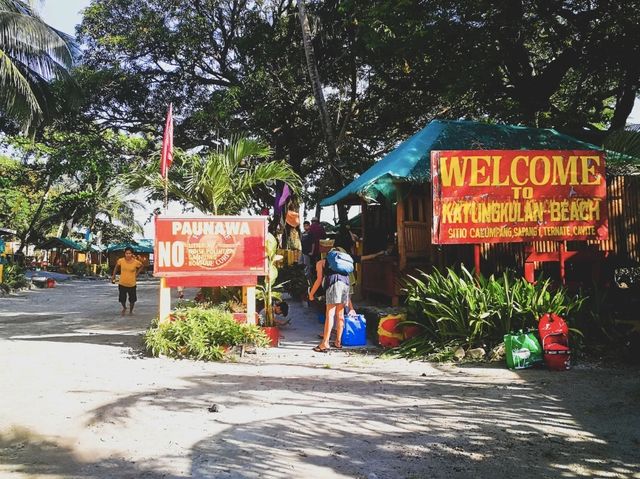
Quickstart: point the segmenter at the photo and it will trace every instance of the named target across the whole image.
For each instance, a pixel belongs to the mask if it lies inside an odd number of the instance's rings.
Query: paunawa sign
[[[252,217],[214,216],[199,218],[156,218],[154,275],[167,277],[184,276],[235,275],[266,275],[265,241],[267,232],[267,222],[265,217]]]
[[[519,242],[541,240],[567,240],[606,239],[608,235],[604,154],[600,151],[528,150],[481,150],[477,151],[433,151],[431,155],[433,194],[433,220],[432,243],[447,244],[498,242]]]

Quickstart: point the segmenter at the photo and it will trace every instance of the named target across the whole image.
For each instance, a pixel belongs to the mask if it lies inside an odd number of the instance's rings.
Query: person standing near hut
[[[311,264],[316,264],[321,257],[320,248],[320,240],[325,239],[326,237],[326,232],[324,228],[317,217],[313,217],[311,221],[311,225],[309,231],[309,233],[312,239]]]
[[[335,319],[336,329],[336,338],[331,346],[336,349],[342,349],[341,340],[342,334],[344,327],[344,314],[345,306],[349,306],[353,309],[350,299],[350,273],[341,273],[330,268],[326,259],[320,259],[316,264],[316,279],[309,293],[309,301],[314,301],[315,294],[323,283],[326,291],[325,298],[326,305],[325,314],[325,323],[323,335],[321,343],[312,349],[315,351],[325,353],[329,351],[330,347],[329,342]],[[332,250],[339,250],[347,255],[345,245],[339,236],[335,241]],[[351,257],[347,258],[352,261]]]
[[[135,259],[133,249],[127,246],[124,251],[124,258],[120,258],[117,262],[111,277],[112,283],[115,283],[115,276],[119,271],[120,277],[118,284],[119,292],[119,301],[122,306],[121,316],[124,316],[127,309],[126,304],[128,296],[129,302],[129,313],[133,315],[134,306],[137,299],[136,285],[138,275],[144,267],[143,263]]]
[[[304,229],[301,238],[301,252],[300,263],[304,265],[305,275],[309,281],[313,281],[312,268],[313,264],[311,258],[312,249],[313,243],[313,239],[309,231],[310,229],[310,221],[304,221],[303,226]]]

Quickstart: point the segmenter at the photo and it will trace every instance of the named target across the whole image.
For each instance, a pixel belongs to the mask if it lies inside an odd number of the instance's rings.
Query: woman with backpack
[[[315,293],[324,284],[326,301],[324,333],[321,343],[312,350],[325,353],[330,349],[329,341],[334,321],[336,322],[336,339],[331,346],[337,349],[342,349],[341,340],[344,324],[344,307],[350,304],[350,282],[349,275],[353,270],[353,260],[344,247],[344,243],[339,236],[335,241],[333,249],[327,253],[327,258],[316,262],[316,279],[309,293],[309,300],[313,302]]]

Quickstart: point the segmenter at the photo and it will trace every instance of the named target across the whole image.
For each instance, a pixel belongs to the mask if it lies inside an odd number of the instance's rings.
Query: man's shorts
[[[326,304],[342,304],[346,305],[349,301],[349,291],[350,287],[345,283],[341,281],[337,281],[326,290]]]
[[[130,287],[119,285],[119,302],[122,304],[126,303],[127,297],[128,295],[130,303],[135,303],[137,300],[136,286]]]

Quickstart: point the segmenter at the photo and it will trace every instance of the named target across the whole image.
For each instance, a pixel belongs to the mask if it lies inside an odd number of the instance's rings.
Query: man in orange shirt
[[[136,280],[138,275],[143,268],[143,263],[134,258],[134,253],[132,247],[125,248],[124,257],[118,260],[112,274],[112,282],[115,283],[115,274],[120,271],[120,278],[118,283],[119,287],[119,301],[122,305],[121,315],[125,316],[126,310],[126,301],[128,295],[130,306],[129,313],[133,314],[134,305],[137,300],[136,285]]]

